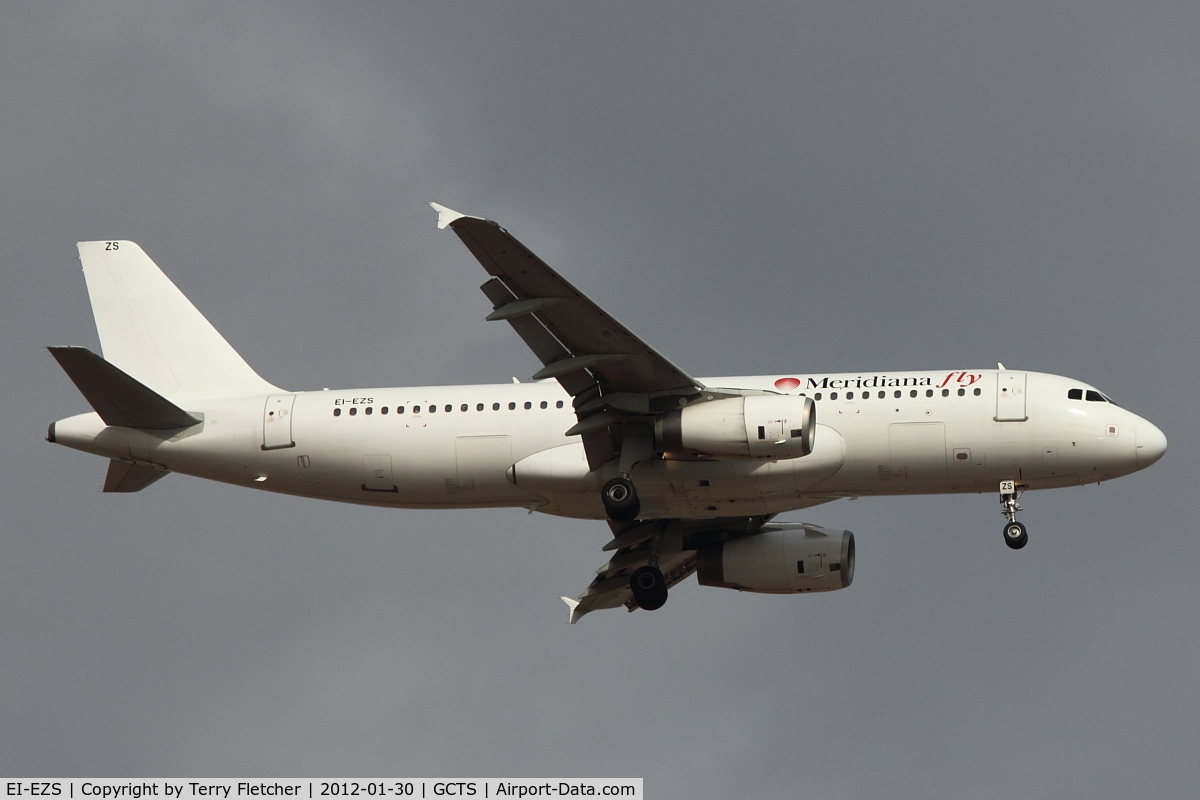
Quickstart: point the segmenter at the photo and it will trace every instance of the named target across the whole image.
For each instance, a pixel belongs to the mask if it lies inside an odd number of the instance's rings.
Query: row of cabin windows
[[[861,391],[859,399],[865,400],[871,398],[871,391]],[[850,400],[855,399],[855,391],[846,391],[843,399]],[[830,400],[836,400],[840,397],[838,392],[832,392],[828,394]],[[888,396],[886,391],[881,390],[877,394],[878,399],[884,399]],[[966,396],[966,388],[960,388],[956,390],[959,397]],[[950,389],[941,389],[941,397],[950,397]],[[900,390],[895,390],[893,395],[895,399],[901,398],[904,393]],[[918,390],[912,389],[909,393],[910,398],[918,398]],[[934,397],[934,389],[928,389],[924,392],[926,397]],[[818,401],[823,398],[823,393],[814,393],[813,399]],[[981,396],[981,388],[976,388],[972,390],[974,396]]]
[[[1068,390],[1068,399],[1073,400],[1081,400],[1085,399],[1090,402],[1106,402],[1115,405],[1114,401],[1097,391],[1088,389],[1085,395],[1085,390],[1078,388],[1073,388]]]
[[[423,407],[427,413],[438,413],[438,406],[434,403],[427,406],[415,405],[411,407],[411,413],[418,414],[422,412]],[[350,417],[358,414],[358,407],[352,405],[347,412]],[[395,414],[406,414],[406,406],[396,406]],[[374,411],[373,406],[366,406],[362,412],[366,415],[372,415]],[[389,415],[390,407],[382,406],[379,410],[380,415]],[[485,403],[476,403],[475,409],[478,413],[485,410]],[[470,404],[463,403],[459,407],[460,412],[467,412],[470,408]],[[342,415],[342,407],[336,407],[333,411],[333,416],[337,417]],[[452,412],[455,407],[451,404],[446,404],[443,408],[446,413]],[[502,408],[500,403],[496,402],[491,405],[492,411],[498,411]],[[561,400],[557,400],[554,407],[558,409],[562,409],[565,403]],[[533,402],[527,401],[523,405],[524,409],[528,410],[533,408]],[[550,406],[547,401],[541,401],[539,405],[540,409],[546,409]],[[509,410],[516,410],[517,402],[509,402],[507,406]]]
[[[1088,390],[1086,399],[1104,402],[1113,402],[1094,391]],[[1082,399],[1081,389],[1071,389],[1068,394],[1070,399]],[[871,391],[859,391],[859,399],[865,400],[871,398]],[[427,413],[436,413],[439,409],[434,403],[425,407]],[[855,399],[855,391],[846,391],[844,399],[849,400]],[[353,406],[349,407],[349,416],[356,416],[359,408]],[[422,412],[422,406],[415,404],[412,408],[412,413],[417,414]],[[877,394],[878,399],[886,399],[888,393],[881,389]],[[839,392],[830,392],[829,400],[839,400]],[[477,403],[474,410],[481,412],[485,410],[485,404]],[[455,407],[451,404],[446,404],[443,409],[447,413],[452,412]],[[960,388],[956,390],[959,397],[966,396],[966,388]],[[950,389],[941,389],[941,397],[950,397]],[[396,414],[405,414],[406,406],[397,406]],[[934,389],[926,389],[925,396],[929,398],[934,397]],[[893,394],[895,399],[901,398],[904,393],[900,390],[895,390]],[[465,403],[458,408],[462,412],[467,412],[471,406]],[[823,399],[823,392],[814,393],[814,400],[819,401]],[[910,398],[918,398],[918,390],[912,389],[909,393]],[[366,406],[363,414],[369,415],[373,414],[373,407]],[[492,411],[500,411],[501,403],[493,402]],[[561,409],[565,405],[561,399],[555,402],[555,408]],[[509,410],[516,410],[517,406],[516,402],[509,402],[507,406]],[[390,407],[384,406],[380,408],[380,414],[387,415]],[[973,396],[981,396],[981,389],[977,387],[972,390]],[[342,410],[339,406],[333,412],[334,417],[341,416]],[[523,405],[526,410],[533,408],[532,402],[526,401]],[[547,401],[540,401],[540,409],[549,408]]]

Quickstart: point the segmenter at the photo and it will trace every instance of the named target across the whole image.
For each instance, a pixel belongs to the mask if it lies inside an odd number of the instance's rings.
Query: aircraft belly
[[[758,471],[763,464],[749,461],[691,461],[655,460],[639,466],[631,477],[639,488],[639,495],[645,494],[643,485],[655,487],[679,513],[670,515],[691,518],[707,518],[745,514],[765,514],[765,506],[759,488]]]

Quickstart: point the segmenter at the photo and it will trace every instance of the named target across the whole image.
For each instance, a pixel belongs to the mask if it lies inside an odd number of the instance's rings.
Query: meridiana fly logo
[[[959,388],[970,387],[982,378],[983,374],[964,371],[953,371],[940,378],[922,375],[899,377],[892,377],[885,375],[858,376],[850,377],[838,376],[808,377],[804,379],[793,377],[786,377],[775,380],[774,386],[781,391],[792,391],[802,386],[806,389],[824,389],[925,387],[942,388],[952,384]]]

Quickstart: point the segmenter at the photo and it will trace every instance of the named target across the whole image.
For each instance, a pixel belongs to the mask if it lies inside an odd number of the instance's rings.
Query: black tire
[[[1028,534],[1024,524],[1014,521],[1005,525],[1004,532],[1004,537],[1006,545],[1010,548],[1016,550],[1023,548],[1028,542]]]
[[[643,610],[654,610],[662,607],[667,599],[668,591],[664,576],[657,567],[647,565],[638,568],[632,574],[630,580],[630,587],[635,601]]]
[[[601,496],[607,515],[615,522],[628,522],[637,518],[640,511],[640,502],[633,483],[626,478],[618,477],[610,480],[602,487]]]
[[[639,607],[647,611],[652,611],[661,608],[665,603],[667,599],[667,593],[665,590],[661,595],[639,602]]]

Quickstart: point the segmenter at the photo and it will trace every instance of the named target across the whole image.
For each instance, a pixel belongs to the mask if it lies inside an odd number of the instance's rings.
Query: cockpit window
[[[1089,402],[1102,402],[1117,405],[1110,397],[1098,391],[1090,389],[1086,390],[1086,395],[1082,389],[1069,389],[1067,398],[1076,400],[1085,399]]]

